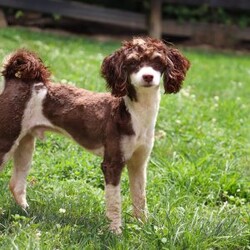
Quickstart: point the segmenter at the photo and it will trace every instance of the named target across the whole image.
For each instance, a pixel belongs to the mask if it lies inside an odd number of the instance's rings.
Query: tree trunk
[[[2,28],[7,26],[7,24],[4,13],[1,8],[0,10],[0,27]]]
[[[162,0],[151,0],[150,5],[150,9],[149,26],[149,36],[153,37],[154,38],[160,39],[162,34]]]

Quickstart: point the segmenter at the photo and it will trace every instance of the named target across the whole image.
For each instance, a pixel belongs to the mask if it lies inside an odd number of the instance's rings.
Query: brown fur
[[[13,79],[22,79],[22,81],[26,83],[33,82],[43,82],[44,84],[48,83],[50,77],[50,73],[44,65],[42,61],[36,54],[25,49],[19,49],[19,50],[12,54],[8,60],[8,61],[4,66],[4,70],[3,68],[2,74],[8,82],[8,80]]]
[[[105,177],[106,184],[114,184],[119,182],[121,172],[124,164],[120,150],[119,143],[123,135],[132,135],[133,133],[132,125],[130,119],[130,115],[126,110],[124,102],[122,98],[116,98],[106,93],[93,93],[86,90],[76,88],[71,86],[57,85],[48,85],[48,93],[44,102],[44,115],[56,126],[65,130],[78,143],[89,150],[94,150],[99,148],[104,145],[104,159],[102,167]],[[119,172],[120,174],[113,174],[114,170],[115,173]],[[114,161],[119,163],[114,165]]]
[[[26,193],[26,178],[31,162],[34,145],[34,135],[39,137],[47,130],[66,133],[82,146],[91,151],[97,151],[103,155],[103,161],[101,165],[107,189],[106,197],[110,198],[107,202],[107,215],[111,220],[110,228],[118,232],[121,224],[119,184],[123,167],[127,163],[130,175],[132,196],[136,216],[140,217],[145,211],[146,200],[145,193],[145,172],[147,163],[153,144],[154,127],[160,101],[159,94],[159,87],[160,73],[164,75],[164,83],[165,93],[176,93],[180,88],[190,62],[176,50],[168,47],[162,42],[151,38],[139,38],[123,43],[123,47],[104,59],[101,70],[102,76],[106,79],[108,88],[111,89],[111,93],[95,93],[72,86],[53,84],[49,81],[50,73],[39,58],[33,53],[26,50],[18,50],[12,55],[4,66],[2,73],[5,79],[5,87],[3,92],[0,96],[0,168],[3,163],[4,158],[14,144],[16,144],[15,152],[13,152],[14,160],[14,170],[10,185],[11,191],[19,205],[27,208]],[[157,88],[147,88],[147,95],[144,91],[140,92],[130,81],[130,75],[146,65],[151,66],[152,72],[157,72],[158,80]],[[146,108],[153,108],[148,120],[145,116],[140,116],[140,112]],[[33,126],[23,130],[22,125],[23,120],[27,126]],[[29,112],[24,112],[27,106]],[[32,108],[33,102],[37,107]],[[32,98],[32,105],[28,102]],[[135,123],[134,131],[132,121]],[[126,95],[130,98],[122,98]]]
[[[161,71],[164,75],[164,85],[165,93],[175,93],[179,91],[188,69],[190,65],[189,61],[176,49],[167,47],[162,41],[150,38],[138,38],[124,43],[123,46],[112,54],[104,59],[101,69],[102,76],[107,80],[107,87],[111,89],[112,95],[120,97],[127,95],[133,100],[136,100],[136,93],[129,81],[129,74],[144,64],[150,65],[150,64],[160,68]],[[157,51],[157,57],[153,57]]]
[[[183,57],[177,49],[171,48],[170,48],[168,53],[167,55],[172,64],[168,65],[168,66],[165,73],[164,74],[164,85],[165,93],[176,93],[181,89],[183,80],[185,79],[186,73],[190,66],[190,62],[184,57]]]
[[[0,166],[3,162],[3,158],[6,153],[10,150],[21,131],[21,125],[23,113],[26,105],[31,96],[31,87],[28,85],[31,83],[38,82],[42,82],[47,85],[50,73],[39,58],[33,53],[24,49],[20,49],[12,54],[6,63],[4,64],[3,71],[1,72],[5,79],[5,87],[3,91],[0,95],[0,115],[1,119],[0,128]]]
[[[18,79],[13,80],[9,80],[4,90],[0,95],[0,115],[1,119],[0,126],[0,166],[3,162],[3,158],[6,153],[10,150],[21,131],[21,126],[22,118],[27,101],[29,100],[31,95],[31,91],[30,86]]]
[[[105,177],[106,183],[118,183],[120,178],[118,174],[111,174],[115,171],[120,173],[124,165],[119,145],[122,136],[127,135],[133,135],[132,125],[130,119],[130,115],[127,111],[123,99],[121,98],[112,97],[109,93],[95,93],[82,89],[66,85],[57,85],[49,82],[50,73],[39,58],[34,53],[24,50],[19,50],[11,56],[2,73],[4,75],[6,84],[4,91],[0,97],[1,102],[0,111],[0,116],[4,119],[0,126],[0,162],[2,163],[4,154],[8,152],[21,131],[21,123],[23,114],[25,107],[31,96],[31,87],[35,83],[42,83],[34,85],[36,92],[45,87],[48,90],[47,95],[43,103],[43,114],[57,129],[52,129],[39,125],[33,128],[31,132],[36,135],[38,131],[52,130],[60,133],[62,128],[78,143],[89,150],[94,150],[104,146],[104,160],[102,167]],[[119,163],[114,170],[113,161]]]
[[[132,134],[131,126],[127,126],[129,123],[130,115],[125,108],[123,99],[113,97],[108,93],[95,93],[82,89],[71,86],[63,85],[53,85],[48,85],[48,93],[43,105],[45,116],[56,126],[64,129],[81,145],[91,150],[97,148],[103,144],[109,135],[109,134],[117,130],[120,134]],[[111,132],[107,131],[111,123],[112,125]]]

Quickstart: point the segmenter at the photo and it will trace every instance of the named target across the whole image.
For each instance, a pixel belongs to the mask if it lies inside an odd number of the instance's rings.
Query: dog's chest
[[[138,148],[142,147],[146,147],[150,149],[153,147],[154,139],[154,130],[157,116],[159,107],[157,103],[154,105],[147,107],[143,105],[139,105],[134,107],[128,106],[128,109],[131,116],[131,121],[134,132],[134,136],[124,136],[121,143],[121,146],[125,160],[126,160],[130,159],[133,154]]]

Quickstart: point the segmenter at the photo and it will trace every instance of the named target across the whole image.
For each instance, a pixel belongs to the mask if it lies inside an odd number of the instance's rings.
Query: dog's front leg
[[[15,150],[14,155],[14,167],[12,176],[10,182],[10,189],[17,203],[18,204],[24,209],[28,208],[28,204],[26,200],[26,178],[28,174],[31,165],[32,159],[33,149],[34,151],[35,138],[31,135],[26,135],[20,142],[18,148]]]
[[[133,207],[133,213],[135,217],[142,220],[146,220],[147,218],[146,192],[145,187],[146,189],[146,173],[147,165],[151,149],[152,148],[144,146],[136,150],[132,157],[127,163],[129,178],[130,189]]]
[[[123,167],[124,167],[124,163],[121,161],[116,161],[108,160],[104,158],[104,162],[102,164],[102,170],[104,174],[105,180],[105,191],[106,209],[106,213],[107,217],[110,221],[110,230],[115,233],[120,235],[121,231],[121,205],[120,184],[120,179]]]

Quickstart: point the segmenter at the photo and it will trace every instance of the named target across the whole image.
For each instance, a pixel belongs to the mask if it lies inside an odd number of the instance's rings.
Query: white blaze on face
[[[161,73],[158,71],[149,66],[145,66],[141,68],[140,68],[138,72],[132,73],[130,76],[131,84],[135,86],[136,87],[148,87],[159,86],[161,78]]]

